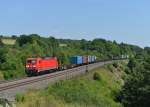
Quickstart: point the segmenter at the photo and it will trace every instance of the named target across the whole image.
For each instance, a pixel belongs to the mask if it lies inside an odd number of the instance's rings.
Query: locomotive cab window
[[[36,64],[36,60],[28,60],[27,63],[34,64]]]

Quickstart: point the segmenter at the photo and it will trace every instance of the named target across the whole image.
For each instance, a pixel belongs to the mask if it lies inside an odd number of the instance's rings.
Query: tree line
[[[83,39],[81,40],[61,39],[57,39],[53,37],[43,37],[37,34],[31,34],[29,35],[23,35],[17,36],[13,35],[12,37],[6,37],[9,38],[16,39],[16,43],[13,45],[7,45],[2,43],[2,38],[3,40],[4,36],[0,36],[0,73],[2,73],[3,74],[5,79],[15,78],[20,77],[22,77],[26,75],[24,71],[25,71],[24,67],[26,59],[26,58],[33,57],[55,56],[59,59],[59,64],[69,64],[69,59],[71,56],[78,55],[93,55],[97,56],[98,59],[108,59],[113,57],[111,56],[118,56],[123,54],[127,54],[133,57],[134,56],[144,51],[143,49],[137,46],[121,43],[120,44],[115,41],[110,41],[103,39],[98,38],[93,40],[87,40]]]

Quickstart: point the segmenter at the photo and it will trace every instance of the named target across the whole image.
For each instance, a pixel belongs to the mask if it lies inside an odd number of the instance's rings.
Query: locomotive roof
[[[42,59],[38,57],[39,58],[27,58],[27,60],[31,60]]]
[[[53,58],[57,58],[55,57],[38,57],[36,58],[27,58],[27,60],[35,60],[40,59],[47,60]]]

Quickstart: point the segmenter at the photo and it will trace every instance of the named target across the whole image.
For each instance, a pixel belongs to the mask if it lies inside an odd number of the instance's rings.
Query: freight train
[[[59,65],[57,57],[45,57],[41,58],[43,57],[33,58],[28,58],[26,61],[25,72],[26,70],[27,75],[31,76],[34,75],[38,75],[44,73],[45,73],[45,71],[49,72],[58,71],[66,69],[68,69],[79,66],[84,65],[90,64],[95,62],[99,62],[98,61],[96,56],[92,56],[91,55],[87,56],[74,56],[70,58],[70,64],[68,65]],[[112,58],[111,60],[126,59],[128,59],[129,56],[127,55],[123,55],[119,56],[113,57]]]
[[[31,76],[32,75],[38,75],[44,73],[46,71],[58,71],[66,69],[71,68],[78,66],[84,65],[88,64],[93,63],[96,61],[96,56],[74,56],[70,58],[70,65],[63,65],[65,66],[59,65],[58,60],[56,57],[46,57],[40,58],[42,57],[34,58],[29,58],[26,60],[26,64],[25,69],[27,74]]]

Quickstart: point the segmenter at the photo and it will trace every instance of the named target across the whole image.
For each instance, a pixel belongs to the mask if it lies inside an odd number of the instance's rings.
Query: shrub
[[[4,76],[1,70],[0,73],[0,80],[3,79],[4,79]]]
[[[113,65],[107,65],[108,70],[112,72],[114,71],[114,69]]]
[[[25,98],[23,94],[17,94],[15,98],[16,101],[18,102],[22,102],[26,99]]]
[[[4,75],[4,79],[7,80],[11,78],[13,78],[13,73],[10,71],[6,71],[2,74]]]
[[[127,66],[125,69],[125,73],[128,74],[132,73],[131,72],[131,71]]]
[[[10,106],[8,107],[12,107],[12,103],[11,105],[10,102],[8,100],[4,99],[0,99],[0,107],[6,107]],[[6,106],[6,105],[7,105],[7,106]]]
[[[11,70],[10,72],[10,70],[8,71],[3,72],[4,78],[5,80],[9,80],[10,79],[24,77],[26,75],[25,72],[21,71],[15,71]]]
[[[117,62],[114,62],[113,65],[115,68],[119,68],[117,67],[119,66]]]
[[[95,72],[93,76],[93,79],[96,80],[101,80],[101,77],[99,73],[97,72]]]

